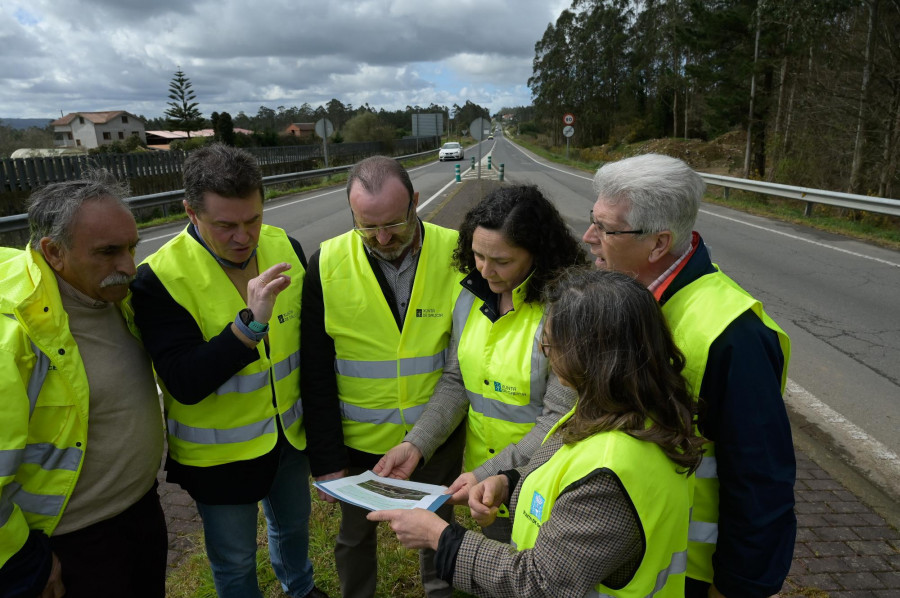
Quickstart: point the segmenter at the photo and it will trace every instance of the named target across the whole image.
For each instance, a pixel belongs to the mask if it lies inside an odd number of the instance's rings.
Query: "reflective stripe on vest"
[[[408,358],[403,358],[399,360],[373,361],[355,361],[339,359],[335,359],[335,369],[338,374],[355,378],[382,379],[394,378],[398,376],[409,376],[442,371],[448,355],[448,350],[444,349],[440,352],[431,356]]]
[[[717,523],[699,521],[691,519],[689,527],[688,537],[690,541],[711,544],[717,543],[718,527]]]
[[[682,551],[673,554],[671,562],[667,568],[659,572],[653,591],[646,596],[650,597],[655,596],[658,592],[664,588],[670,576],[677,575],[685,573],[687,565],[687,551]],[[612,595],[607,593],[601,593],[591,589],[586,595],[587,598],[616,598]]]
[[[294,405],[282,414],[282,422],[285,429],[289,429],[297,422],[302,420],[303,410],[301,401],[297,401]]]
[[[340,405],[342,415],[345,419],[359,423],[376,424],[382,424],[387,423],[413,426],[424,411],[426,405],[418,405],[410,407],[404,409],[402,413],[397,409],[368,409],[342,401],[341,400]]]
[[[717,478],[717,464],[715,456],[708,456],[704,455],[699,466],[695,472],[696,478]]]
[[[261,421],[233,428],[223,429],[193,427],[170,418],[167,421],[168,433],[175,438],[197,444],[208,445],[226,444],[244,442],[256,439],[266,434],[271,434],[275,432],[275,418],[271,417]]]
[[[25,464],[37,465],[45,471],[58,470],[77,471],[82,457],[83,451],[77,447],[59,448],[50,443],[35,443],[28,445],[23,449],[0,450],[0,477],[14,476],[20,465]]]
[[[269,370],[246,375],[236,374],[216,389],[216,395],[222,395],[233,393],[253,393],[269,385]],[[300,359],[300,352],[298,351],[272,366],[276,382],[286,377],[299,367]]]
[[[34,342],[29,339],[36,361],[27,386],[26,391],[29,401],[29,417],[33,414],[41,390],[50,366],[50,360],[37,346]],[[15,314],[3,314],[14,320],[16,320]]]
[[[518,424],[534,424],[542,409],[542,402],[543,392],[538,398],[537,404],[535,404],[533,391],[531,394],[533,399],[526,405],[515,405],[492,399],[487,399],[482,395],[466,390],[471,408],[476,412],[491,418]]]
[[[23,511],[41,516],[50,517],[55,517],[60,514],[63,506],[66,500],[66,496],[62,495],[43,495],[33,493],[23,490],[19,483],[14,482],[9,484],[4,488],[0,502],[16,503]],[[0,511],[5,510],[1,505]]]

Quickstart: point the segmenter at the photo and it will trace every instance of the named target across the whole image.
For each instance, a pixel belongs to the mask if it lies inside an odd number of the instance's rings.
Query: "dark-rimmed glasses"
[[[590,225],[595,227],[600,234],[606,236],[633,234],[637,235],[646,232],[642,229],[619,231],[610,231],[605,229],[602,224],[596,221],[594,217],[593,210],[590,213]]]
[[[353,231],[361,237],[365,239],[372,239],[382,230],[394,235],[404,232],[409,223],[411,210],[413,206],[413,202],[411,197],[408,207],[405,219],[403,222],[381,226],[369,227],[359,227],[356,223],[355,214],[354,221]]]

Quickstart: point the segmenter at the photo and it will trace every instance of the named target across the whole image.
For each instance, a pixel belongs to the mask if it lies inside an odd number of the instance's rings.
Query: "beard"
[[[375,239],[369,240],[366,243],[370,250],[377,256],[383,260],[392,262],[400,258],[412,245],[416,237],[415,229],[412,235],[395,248],[387,249],[379,245]]]

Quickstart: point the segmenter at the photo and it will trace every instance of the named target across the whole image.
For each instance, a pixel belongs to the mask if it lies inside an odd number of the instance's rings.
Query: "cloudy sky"
[[[168,84],[179,65],[190,79],[205,117],[213,111],[256,113],[261,104],[271,108],[323,104],[332,98],[357,106],[364,104],[391,110],[411,105],[463,105],[467,99],[496,111],[503,106],[528,105],[532,99],[527,85],[536,43],[570,1],[557,0],[263,0],[0,0],[0,118],[57,118],[62,113],[121,109],[148,117],[161,116],[166,107]]]

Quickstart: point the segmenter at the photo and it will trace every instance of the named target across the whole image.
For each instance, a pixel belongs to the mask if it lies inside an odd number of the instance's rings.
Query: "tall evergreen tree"
[[[169,97],[171,101],[166,103],[171,107],[164,112],[167,122],[172,129],[186,131],[189,139],[191,131],[196,131],[201,129],[203,125],[202,115],[195,100],[195,94],[192,88],[192,84],[183,71],[179,68],[174,75],[169,87]]]

